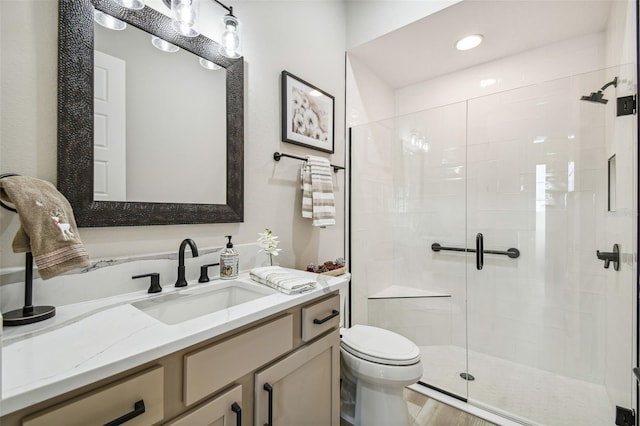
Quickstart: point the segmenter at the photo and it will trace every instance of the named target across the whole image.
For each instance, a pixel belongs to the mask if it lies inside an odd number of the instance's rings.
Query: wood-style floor
[[[476,417],[450,406],[431,399],[426,396],[412,390],[405,388],[404,396],[407,403],[412,426],[495,426],[495,424]],[[348,422],[341,420],[341,426],[351,426]]]
[[[405,389],[404,395],[408,405],[410,418],[413,422],[410,426],[495,426],[495,424],[479,418],[458,409],[429,398],[424,395],[409,389]]]

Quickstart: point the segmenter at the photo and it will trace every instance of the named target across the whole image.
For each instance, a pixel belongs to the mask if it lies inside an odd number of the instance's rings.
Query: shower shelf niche
[[[368,296],[368,300],[381,299],[401,299],[424,298],[442,298],[451,297],[450,294],[439,293],[426,290],[402,286],[397,285],[393,285],[385,289],[372,295]]]

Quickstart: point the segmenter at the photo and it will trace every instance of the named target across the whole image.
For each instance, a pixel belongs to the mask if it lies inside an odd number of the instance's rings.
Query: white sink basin
[[[182,291],[155,297],[149,300],[145,300],[133,303],[131,305],[163,323],[170,325],[176,324],[258,299],[275,293],[275,291],[265,286],[256,285],[234,280],[211,285],[205,288]]]

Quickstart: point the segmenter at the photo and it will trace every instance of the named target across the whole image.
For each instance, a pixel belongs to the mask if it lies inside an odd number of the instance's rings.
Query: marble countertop
[[[2,389],[0,405],[2,416],[108,377],[214,337],[321,296],[346,287],[350,274],[334,277],[295,271],[295,273],[317,279],[317,286],[311,291],[290,296],[277,292],[248,302],[173,325],[166,325],[134,307],[131,303],[172,293],[193,291],[228,284],[226,280],[214,280],[205,284],[190,282],[187,288],[165,287],[164,291],[155,295],[139,292],[119,295],[75,304],[56,307],[56,316],[43,322],[24,326],[4,328],[2,338]],[[249,280],[248,271],[240,274],[238,280],[254,286],[267,287]]]

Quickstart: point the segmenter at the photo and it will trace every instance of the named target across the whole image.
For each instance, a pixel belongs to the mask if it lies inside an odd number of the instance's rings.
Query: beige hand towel
[[[336,224],[335,217],[335,209],[333,187],[332,169],[330,163],[326,158],[313,156],[308,155],[307,158],[307,163],[310,170],[312,209],[312,225],[318,227],[324,227]]]
[[[14,204],[19,216],[21,225],[14,238],[12,248],[15,253],[32,252],[40,276],[44,279],[48,279],[73,269],[85,267],[90,263],[89,257],[80,239],[71,207],[68,201],[51,183],[36,178],[25,176],[14,176],[0,179],[0,199]]]

